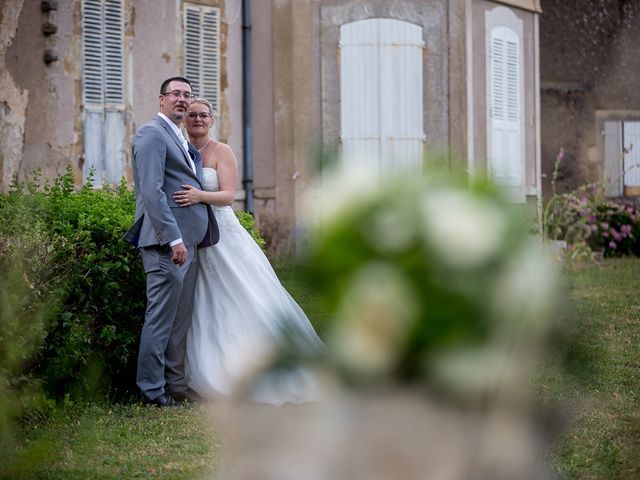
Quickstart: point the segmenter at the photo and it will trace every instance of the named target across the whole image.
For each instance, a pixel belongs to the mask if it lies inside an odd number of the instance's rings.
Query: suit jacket
[[[124,236],[124,239],[139,247],[164,245],[181,237],[186,245],[208,246],[217,243],[219,236],[218,227],[210,205],[198,204],[182,208],[173,201],[173,192],[183,189],[182,184],[188,184],[201,189],[202,167],[200,153],[189,143],[189,153],[196,167],[196,174],[192,170],[186,154],[178,137],[161,117],[156,116],[153,120],[140,128],[134,138],[132,146],[133,171],[136,194],[135,223]]]

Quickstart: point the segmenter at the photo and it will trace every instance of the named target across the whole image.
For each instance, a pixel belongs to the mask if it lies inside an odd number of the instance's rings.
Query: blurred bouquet
[[[236,406],[229,425],[240,462],[233,479],[389,479],[546,478],[539,466],[539,439],[531,394],[531,376],[544,349],[554,314],[557,281],[537,239],[529,235],[523,207],[505,203],[496,189],[487,183],[431,176],[377,178],[365,171],[342,169],[324,175],[321,183],[309,198],[309,214],[315,234],[304,263],[309,284],[326,303],[330,319],[322,331],[327,350],[320,367],[325,374],[325,398],[322,402],[278,410]]]
[[[325,177],[315,200],[318,233],[307,262],[309,281],[327,301],[331,320],[326,337],[331,362],[348,382],[364,383],[397,382],[423,385],[436,393],[449,392],[467,400],[482,396],[504,384],[523,385],[549,329],[557,286],[551,265],[546,261],[538,241],[528,233],[527,222],[522,207],[504,202],[495,188],[485,182],[471,182],[423,176],[378,179],[362,171],[341,170]]]

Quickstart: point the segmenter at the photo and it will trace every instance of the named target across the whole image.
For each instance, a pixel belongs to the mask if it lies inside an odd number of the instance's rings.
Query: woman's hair
[[[213,111],[213,108],[211,104],[208,100],[204,98],[199,97],[194,99],[191,103],[192,104],[198,103],[203,104],[208,108],[209,112],[212,116],[212,118],[215,118],[216,114],[217,113]]]

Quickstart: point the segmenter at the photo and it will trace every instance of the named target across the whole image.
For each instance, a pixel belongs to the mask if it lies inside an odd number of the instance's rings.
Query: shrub
[[[252,214],[246,211],[237,211],[236,214],[238,218],[240,223],[250,234],[254,240],[260,247],[262,249],[264,249],[265,241],[262,236],[260,231],[256,228],[255,224],[255,220]]]
[[[76,191],[72,169],[68,167],[67,172],[40,190],[36,186],[39,178],[25,184],[14,184],[8,194],[0,195],[0,265],[4,275],[15,258],[21,258],[17,278],[22,278],[29,288],[17,295],[17,302],[22,310],[8,316],[19,320],[26,335],[26,327],[35,331],[30,337],[38,347],[30,352],[25,351],[20,374],[42,379],[46,392],[58,398],[66,394],[103,394],[108,390],[122,393],[134,391],[137,353],[146,300],[146,280],[138,252],[121,238],[134,221],[135,194],[124,182],[118,187],[105,186],[94,190],[90,181],[82,188]],[[262,240],[249,214],[239,213],[240,220],[260,245]],[[46,319],[36,323],[32,319],[45,305],[47,312]]]
[[[605,197],[604,193],[607,183],[597,182],[584,185],[568,193],[558,194],[555,190],[555,182],[558,168],[564,157],[562,148],[556,160],[552,182],[552,196],[548,201],[543,214],[544,232],[549,239],[566,241],[571,257],[589,256],[594,252],[600,253],[605,257],[613,257],[627,255],[640,256],[640,211],[633,205]]]

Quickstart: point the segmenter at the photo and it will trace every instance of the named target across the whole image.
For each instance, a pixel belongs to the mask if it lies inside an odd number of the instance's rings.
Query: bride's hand
[[[202,201],[201,196],[202,191],[197,188],[190,185],[181,185],[186,190],[181,190],[177,191],[173,194],[173,198],[176,203],[182,207],[194,205]]]

